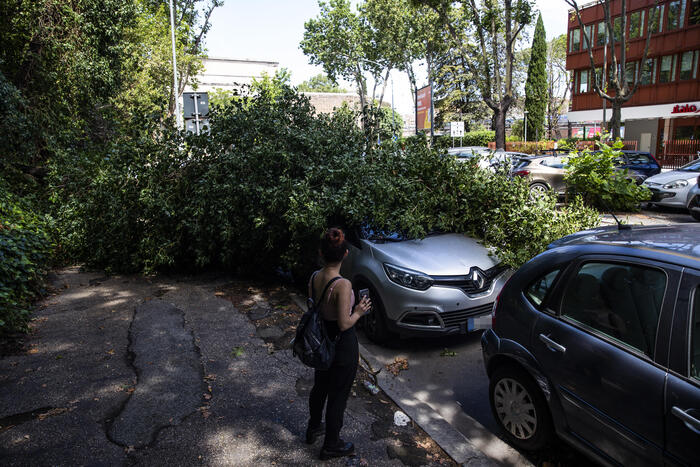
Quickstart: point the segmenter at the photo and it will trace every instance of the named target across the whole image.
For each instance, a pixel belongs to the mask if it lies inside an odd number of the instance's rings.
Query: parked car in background
[[[378,343],[386,341],[392,334],[426,336],[440,336],[463,333],[475,330],[479,325],[479,318],[489,323],[493,303],[510,273],[509,269],[503,266],[476,240],[460,234],[436,233],[419,240],[408,239],[399,233],[377,232],[367,228],[347,229],[347,239],[350,244],[348,257],[344,260],[341,273],[352,281],[354,290],[368,288],[374,309],[364,319],[364,329],[369,338]]]
[[[604,227],[561,238],[515,273],[501,292],[494,309],[493,327],[482,335],[484,362],[490,382],[489,395],[493,415],[511,444],[524,449],[541,449],[554,433],[602,464],[633,466],[677,464],[697,466],[700,429],[700,223],[669,226]]]
[[[475,146],[468,146],[466,147],[460,147],[450,148],[447,150],[448,154],[454,155],[459,159],[467,159],[478,156],[490,156],[493,151],[487,147]]]
[[[559,196],[565,195],[566,189],[566,185],[564,178],[566,171],[564,166],[566,157],[560,156],[543,155],[545,156],[535,156],[523,157],[513,166],[512,173],[515,176],[523,177],[528,179],[530,191],[534,196],[540,196],[550,190]]]
[[[652,192],[652,198],[649,204],[670,207],[685,208],[688,204],[688,198],[690,190],[697,185],[697,178],[700,174],[700,158],[678,169],[663,173],[647,178],[642,184]]]
[[[700,221],[700,175],[699,175],[694,186],[689,190],[687,205],[687,210],[688,208],[690,214],[695,220]]]

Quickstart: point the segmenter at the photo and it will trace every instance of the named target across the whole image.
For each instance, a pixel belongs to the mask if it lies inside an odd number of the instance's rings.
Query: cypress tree
[[[546,35],[542,19],[541,12],[537,21],[534,33],[528,70],[527,78],[525,86],[525,110],[528,112],[527,117],[527,139],[533,141],[544,136],[544,123],[547,101],[547,88],[546,65],[547,48]]]

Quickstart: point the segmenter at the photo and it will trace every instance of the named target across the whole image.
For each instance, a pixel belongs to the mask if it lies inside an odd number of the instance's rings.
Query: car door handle
[[[543,334],[539,334],[539,338],[550,350],[555,351],[562,353],[566,353],[566,348],[558,343],[554,341],[547,336]]]
[[[700,434],[700,421],[694,417],[688,414],[687,412],[676,406],[672,406],[672,413],[677,417],[682,420],[687,427],[696,433]]]

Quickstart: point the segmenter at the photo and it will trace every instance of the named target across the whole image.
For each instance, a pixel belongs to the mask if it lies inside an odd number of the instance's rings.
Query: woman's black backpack
[[[328,335],[319,307],[330,285],[342,277],[338,276],[330,280],[326,285],[319,299],[318,304],[314,302],[314,295],[313,276],[311,280],[311,288],[312,296],[308,298],[307,303],[308,309],[303,315],[297,327],[296,335],[292,343],[293,354],[301,360],[301,362],[308,366],[316,369],[325,370],[329,369],[334,359],[336,340],[332,340]]]

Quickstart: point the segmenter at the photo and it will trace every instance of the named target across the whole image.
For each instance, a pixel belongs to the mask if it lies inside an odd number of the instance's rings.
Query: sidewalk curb
[[[484,466],[499,465],[496,461],[488,457],[471,443],[472,442],[461,433],[450,425],[439,413],[426,403],[416,400],[406,401],[387,383],[390,376],[387,371],[383,370],[376,375],[377,384],[384,392],[394,402],[416,423],[451,457],[460,465],[471,466]],[[359,347],[361,356],[371,367],[374,371],[382,369],[382,366],[360,342]]]
[[[499,465],[496,461],[488,457],[471,443],[472,442],[461,433],[450,425],[439,413],[427,404],[416,400],[411,400],[409,404],[400,397],[387,382],[388,375],[387,371],[380,371],[376,376],[377,384],[391,400],[438,444],[452,459],[460,465],[469,466],[484,466]],[[369,364],[374,371],[381,370],[382,366],[360,342],[359,349],[362,359]],[[289,295],[295,304],[303,310],[306,310],[306,305],[301,297],[293,293]]]

